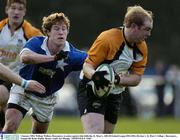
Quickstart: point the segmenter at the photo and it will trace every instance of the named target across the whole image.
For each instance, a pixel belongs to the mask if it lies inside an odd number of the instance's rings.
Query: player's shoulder
[[[31,24],[31,23],[26,20],[25,19],[22,26],[27,30],[39,30]]]
[[[25,19],[22,26],[23,28],[25,33],[25,37],[28,39],[34,36],[36,36],[43,35],[39,29],[35,27],[29,22],[26,20]]]
[[[36,42],[43,42],[44,41],[46,37],[44,36],[35,36],[29,39],[29,41],[30,41],[33,42],[31,41]]]
[[[44,36],[36,36],[31,38],[30,38],[26,44],[31,44],[31,46],[38,46],[42,45],[46,37]]]
[[[122,28],[120,27],[113,27],[115,28],[111,28],[106,30],[101,33],[102,34],[108,35],[113,34],[119,35],[117,34],[121,35],[122,33]]]
[[[112,40],[117,40],[118,37],[118,39],[123,37],[123,32],[121,28],[117,27],[116,28],[112,28],[104,31],[102,32],[101,33],[98,37],[100,39],[114,41]]]
[[[0,21],[0,30],[7,24],[8,20],[7,18]]]
[[[84,51],[79,49],[75,46],[73,44],[69,43],[69,49],[70,53],[77,57],[79,56],[83,56],[82,55],[86,57],[87,56],[87,52]]]

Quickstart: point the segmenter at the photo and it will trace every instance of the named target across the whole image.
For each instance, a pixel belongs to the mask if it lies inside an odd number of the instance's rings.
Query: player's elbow
[[[22,63],[29,64],[31,63],[30,56],[29,54],[25,53],[26,54],[21,54],[20,56],[20,60]]]
[[[135,81],[133,86],[138,86],[140,82],[141,81]]]

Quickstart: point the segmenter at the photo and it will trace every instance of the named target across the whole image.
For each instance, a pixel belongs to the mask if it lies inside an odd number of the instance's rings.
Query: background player
[[[26,13],[26,0],[7,0],[5,11],[8,17],[0,21],[0,62],[8,67],[15,72],[18,72],[20,66],[19,63],[19,57],[18,55],[26,41],[33,36],[39,35],[43,34],[37,29],[33,27],[30,23],[23,19]],[[0,131],[4,125],[4,114],[9,96],[9,92],[10,88],[12,85],[11,83],[0,80],[0,116],[2,116],[0,119]]]

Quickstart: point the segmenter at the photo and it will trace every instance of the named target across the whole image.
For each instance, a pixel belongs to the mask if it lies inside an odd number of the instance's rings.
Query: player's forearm
[[[141,79],[141,76],[140,75],[132,74],[128,74],[130,75],[127,74],[125,75],[120,75],[120,83],[119,84],[123,86],[136,86],[140,83]]]
[[[18,85],[21,85],[22,79],[20,76],[14,73],[8,68],[2,64],[0,62],[0,76],[2,80],[7,81],[11,83],[14,83]]]
[[[55,57],[56,56],[51,56],[39,54],[33,52],[27,51],[23,52],[20,56],[20,59],[22,63],[29,64],[34,64],[43,63],[47,62],[54,61]]]
[[[91,79],[92,75],[96,72],[95,71],[92,65],[85,62],[83,66],[83,72],[86,78]]]

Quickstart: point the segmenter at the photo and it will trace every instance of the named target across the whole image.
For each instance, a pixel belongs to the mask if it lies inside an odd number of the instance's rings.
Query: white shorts
[[[23,108],[28,111],[32,108],[32,112],[31,114],[34,118],[40,122],[50,122],[52,118],[53,114],[54,107],[56,103],[57,95],[56,93],[46,97],[39,97],[32,94],[26,93],[22,93],[23,90],[22,87],[21,87],[17,85],[13,85],[12,89],[11,87],[10,96],[8,102],[9,103],[15,104]]]

